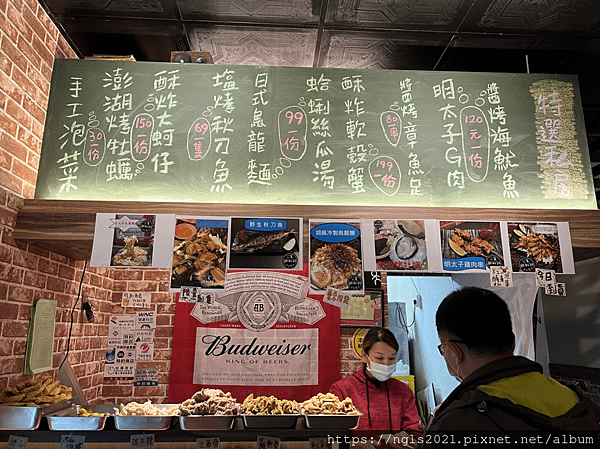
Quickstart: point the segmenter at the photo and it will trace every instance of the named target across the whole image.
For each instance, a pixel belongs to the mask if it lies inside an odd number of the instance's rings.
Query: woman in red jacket
[[[356,408],[363,414],[360,418],[356,433],[361,435],[360,444],[352,447],[372,448],[386,444],[394,448],[415,447],[423,432],[412,391],[406,384],[396,379],[389,378],[395,370],[397,353],[399,346],[394,334],[387,329],[380,327],[370,328],[364,338],[362,345],[362,358],[365,364],[362,370],[356,371],[351,375],[332,384],[330,391],[342,400],[347,397],[351,398]]]

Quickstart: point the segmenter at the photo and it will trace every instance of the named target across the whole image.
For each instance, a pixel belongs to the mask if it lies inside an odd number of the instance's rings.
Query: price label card
[[[28,440],[28,439],[29,438],[20,436],[14,435],[9,435],[8,443],[7,447],[10,448],[22,449],[26,448]]]
[[[220,440],[219,436],[214,438],[197,438],[196,441],[196,449],[218,449],[220,444]]]
[[[561,296],[566,296],[566,287],[565,283],[555,283],[553,284],[549,284],[545,286],[545,291],[546,295]]]
[[[85,441],[85,436],[75,435],[61,435],[60,449],[83,449]]]
[[[535,275],[536,273],[536,287],[544,287],[550,284],[556,284],[556,276],[554,270],[549,270],[536,268]]]
[[[258,436],[257,439],[256,449],[280,449],[280,442],[281,442],[280,438],[271,437],[265,436]]]
[[[512,275],[512,271],[507,268],[509,267],[501,266],[490,266],[490,283],[492,287],[513,287]]]
[[[325,436],[322,438],[309,438],[309,449],[332,449],[332,445]]]
[[[350,293],[329,287],[327,287],[325,295],[323,301],[327,303],[343,309],[348,309],[348,305],[350,301],[352,295]]]
[[[130,447],[135,448],[154,447],[155,443],[155,434],[135,434],[130,436]]]

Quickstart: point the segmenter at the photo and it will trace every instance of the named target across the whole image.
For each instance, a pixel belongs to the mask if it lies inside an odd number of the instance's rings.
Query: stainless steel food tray
[[[146,416],[128,416],[114,415],[115,423],[115,427],[119,430],[167,430],[172,426],[178,415],[166,416],[156,416],[152,415]],[[158,408],[170,408],[178,406],[178,404],[154,404]]]
[[[39,427],[41,420],[43,407],[13,406],[0,406],[0,430],[34,430]]]
[[[46,416],[50,430],[59,431],[100,431],[104,428],[108,415],[114,415],[114,405],[97,405],[83,406],[77,405],[77,406]],[[91,416],[87,417],[78,415],[81,408],[93,413],[103,413],[107,415],[100,417],[95,417]]]
[[[234,426],[237,415],[188,415],[188,416],[179,416],[180,426],[182,430],[231,430]]]
[[[352,429],[357,427],[359,423],[360,415],[302,415],[307,428],[316,429]]]
[[[299,414],[286,414],[264,415],[256,415],[242,414],[242,420],[245,428],[295,428],[298,420]]]

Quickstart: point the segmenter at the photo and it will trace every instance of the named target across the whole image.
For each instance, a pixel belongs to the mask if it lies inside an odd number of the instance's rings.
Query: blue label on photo
[[[325,223],[315,226],[311,231],[311,236],[316,239],[330,243],[336,243],[352,241],[360,236],[360,231],[357,227],[343,223]]]
[[[249,230],[268,231],[279,231],[287,229],[287,224],[286,220],[275,219],[265,218],[255,218],[253,219],[247,219],[245,222],[245,228]]]
[[[470,269],[477,269],[486,270],[486,260],[482,257],[466,257],[459,259],[443,259],[443,270],[448,271],[460,271]]]

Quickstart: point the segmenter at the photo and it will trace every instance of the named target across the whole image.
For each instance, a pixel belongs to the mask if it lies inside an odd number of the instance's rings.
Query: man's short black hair
[[[492,291],[475,287],[464,287],[447,295],[438,308],[436,315],[436,326],[439,334],[446,338],[462,342],[473,355],[483,355],[489,353],[495,354],[499,353],[512,352],[514,335],[512,329],[512,322],[509,310],[505,301]]]

